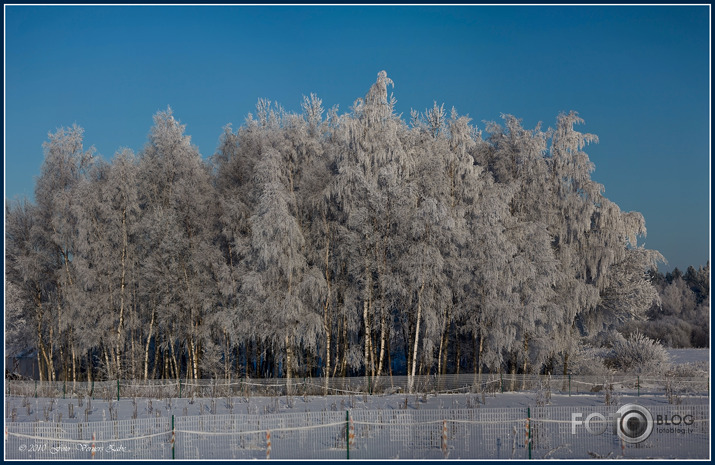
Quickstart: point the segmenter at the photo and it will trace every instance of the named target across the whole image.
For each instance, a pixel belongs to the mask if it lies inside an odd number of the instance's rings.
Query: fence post
[[[96,435],[97,434],[93,432],[92,437],[91,456],[92,460],[93,459],[95,458],[96,448],[95,441]]]
[[[266,455],[266,459],[270,459],[271,447],[271,435],[270,430],[267,430],[266,435],[267,444]]]
[[[571,374],[568,374],[568,382],[569,392],[569,396],[571,396]]]
[[[527,407],[527,411],[526,432],[526,443],[528,450],[528,458],[531,459],[532,457],[531,431],[530,426],[530,407]]]
[[[67,398],[66,397],[66,379],[63,383],[63,399]]]
[[[176,459],[175,458],[175,419],[173,414],[172,416],[172,424],[171,422],[172,430],[172,436],[171,440],[172,448],[172,460]]]
[[[349,410],[346,410],[346,448],[347,454],[346,459],[349,460],[350,443],[349,436],[349,425],[350,421]]]
[[[447,458],[448,445],[447,442],[447,427],[446,420],[443,420],[442,437],[442,439],[441,448],[445,458]]]
[[[640,386],[639,375],[637,375],[637,394],[638,398],[640,394]]]
[[[182,389],[181,380],[179,377],[179,397],[181,400],[182,396]]]
[[[117,401],[120,401],[120,382],[118,378],[117,381]]]
[[[35,398],[39,397],[38,396],[37,389],[38,382],[39,381],[35,380]]]
[[[500,377],[501,393],[505,392],[504,391],[503,375],[500,371]]]

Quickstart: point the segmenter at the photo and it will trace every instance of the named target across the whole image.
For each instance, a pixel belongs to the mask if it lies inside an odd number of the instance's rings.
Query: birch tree
[[[151,283],[147,296],[157,311],[157,321],[167,338],[165,347],[171,356],[176,377],[181,374],[177,352],[185,349],[188,361],[187,377],[198,379],[202,346],[208,336],[204,320],[206,312],[210,311],[216,293],[214,264],[221,262],[219,250],[214,241],[210,229],[215,222],[205,214],[212,211],[208,206],[214,201],[208,168],[184,131],[185,127],[175,120],[170,108],[156,114],[148,142],[140,157],[140,202],[145,204],[140,227],[144,240],[143,273]]]
[[[11,202],[6,203],[5,241],[5,274],[8,285],[14,286],[16,299],[14,303],[8,300],[7,305],[13,305],[13,311],[6,316],[8,328],[19,324],[24,320],[32,332],[32,338],[25,341],[29,347],[36,349],[39,376],[41,381],[54,379],[54,371],[52,347],[50,341],[55,322],[50,311],[50,299],[56,286],[53,277],[56,263],[54,259],[55,250],[45,229],[41,223],[38,208],[25,199]]]
[[[72,208],[76,201],[74,194],[78,184],[85,176],[93,161],[94,149],[84,150],[83,143],[84,130],[76,125],[70,128],[61,128],[49,135],[48,141],[43,144],[45,157],[35,189],[35,197],[38,208],[38,227],[42,228],[42,233],[50,248],[45,251],[52,262],[52,276],[54,286],[45,305],[52,314],[52,325],[49,330],[48,365],[48,375],[50,380],[54,381],[56,376],[52,355],[56,346],[64,379],[76,379],[77,370],[76,335],[73,329],[73,320],[70,313],[72,307],[79,300],[79,289],[76,282],[76,272],[73,260],[77,238],[76,229],[77,218]]]

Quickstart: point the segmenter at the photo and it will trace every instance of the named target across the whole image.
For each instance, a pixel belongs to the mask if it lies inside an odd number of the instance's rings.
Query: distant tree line
[[[709,348],[710,332],[710,304],[709,297],[710,279],[708,262],[705,267],[700,267],[696,270],[693,266],[689,266],[684,274],[677,268],[664,275],[656,270],[652,270],[652,282],[658,291],[660,303],[651,307],[646,314],[646,319],[626,322],[619,330],[624,333],[629,334],[637,331],[669,347],[678,348]]]
[[[554,128],[523,129],[520,120],[508,115],[479,131],[467,118],[436,104],[422,113],[413,110],[408,124],[395,111],[395,100],[387,91],[392,82],[383,71],[367,93],[344,115],[334,107],[326,111],[316,96],[305,97],[298,115],[262,99],[240,129],[225,128],[215,154],[205,161],[170,110],[158,112],[143,151],[119,150],[109,162],[83,146],[83,130],[76,126],[56,130],[44,145],[45,158],[33,200],[10,201],[6,206],[6,351],[30,350],[36,355],[42,379],[82,380],[128,378],[284,377],[503,372],[539,373],[568,367],[568,358],[585,334],[671,307],[658,307],[659,277],[650,272],[663,257],[636,244],[646,231],[642,214],[624,211],[603,196],[604,188],[589,177],[595,167],[583,149],[597,137],[574,130],[582,121],[575,112],[559,115]],[[671,278],[662,294],[666,303],[669,286],[686,281]]]

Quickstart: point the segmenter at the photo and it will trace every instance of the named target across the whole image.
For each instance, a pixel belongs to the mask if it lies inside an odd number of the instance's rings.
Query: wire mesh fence
[[[32,381],[6,380],[6,394],[14,396],[68,398],[89,397],[102,399],[136,397],[159,398],[250,396],[313,395],[342,394],[379,394],[406,393],[410,391],[410,376],[382,376],[376,377],[325,378],[281,378],[259,379],[245,378],[229,380],[215,379],[187,380],[117,380],[96,382]],[[709,396],[709,377],[673,377],[626,375],[588,376],[569,375],[565,376],[510,374],[488,374],[477,376],[470,374],[461,375],[415,376],[412,381],[412,393],[484,393],[527,391],[538,391],[546,386],[555,392],[566,394],[598,393],[610,390],[616,393],[680,396]]]
[[[708,459],[710,455],[709,405],[664,405],[647,408],[651,430],[639,443],[625,442],[614,419],[620,410],[614,406],[541,407],[414,410],[356,410],[258,415],[211,415],[85,423],[6,423],[5,454],[7,459],[114,459],[334,459],[430,459],[657,458]]]

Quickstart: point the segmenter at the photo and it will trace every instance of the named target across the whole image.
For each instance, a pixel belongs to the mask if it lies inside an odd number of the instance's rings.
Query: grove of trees
[[[677,348],[705,348],[710,346],[710,304],[709,295],[710,285],[709,262],[704,267],[700,267],[696,270],[693,266],[689,266],[684,274],[677,268],[664,275],[656,270],[652,271],[652,281],[659,294],[659,304],[651,307],[646,314],[646,319],[629,321],[620,328],[621,332],[628,334],[638,331],[651,338],[659,341],[666,346]]]
[[[45,159],[33,199],[6,203],[6,352],[33,351],[43,380],[284,377],[505,372],[540,373],[568,367],[568,358],[583,336],[610,326],[645,317],[660,302],[652,271],[662,256],[637,244],[647,231],[641,213],[621,211],[590,176],[594,166],[583,149],[598,138],[575,130],[582,121],[575,112],[558,115],[554,128],[526,128],[510,114],[480,130],[466,117],[437,104],[423,112],[412,111],[409,124],[395,113],[395,99],[387,91],[393,84],[383,70],[365,96],[343,115],[334,107],[326,111],[317,96],[305,97],[298,115],[262,99],[240,128],[225,127],[214,156],[204,159],[170,109],[156,113],[146,146],[138,154],[123,148],[108,162],[83,145],[82,127],[57,129],[44,144]]]

